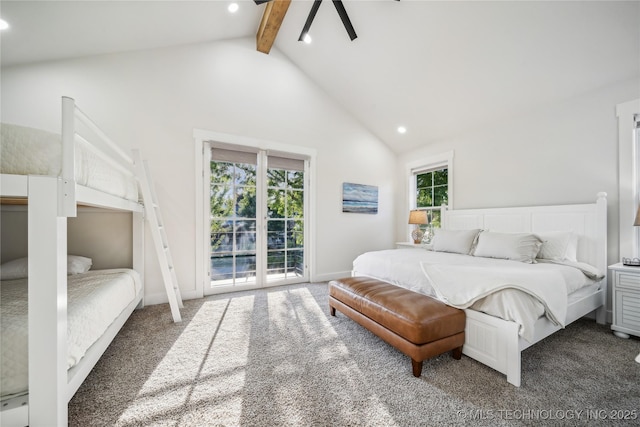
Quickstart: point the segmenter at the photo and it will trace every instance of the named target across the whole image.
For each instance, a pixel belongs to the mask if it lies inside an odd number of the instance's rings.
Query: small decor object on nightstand
[[[423,210],[411,210],[408,223],[415,225],[415,229],[412,231],[411,236],[415,244],[421,243],[424,236],[424,232],[420,228],[420,224],[428,224],[427,217],[427,212]]]
[[[640,266],[640,259],[638,258],[632,258],[634,259],[628,258],[622,258],[622,261],[623,265],[628,266]]]
[[[424,244],[428,244],[427,245],[431,243],[434,235],[434,230],[432,225],[428,223],[427,227],[424,232],[423,240],[422,240]]]

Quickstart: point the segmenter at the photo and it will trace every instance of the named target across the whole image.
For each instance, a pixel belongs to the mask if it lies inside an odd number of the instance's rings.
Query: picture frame
[[[347,213],[377,214],[378,210],[378,187],[376,186],[344,182],[343,184],[342,201],[342,212]]]

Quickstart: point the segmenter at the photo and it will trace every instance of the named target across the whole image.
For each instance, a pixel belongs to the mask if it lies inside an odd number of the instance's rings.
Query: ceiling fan
[[[257,49],[264,53],[268,53],[274,41],[282,21],[291,1],[292,0],[253,0],[258,5],[267,3],[257,35]],[[352,42],[357,36],[355,31],[344,6],[342,0],[331,0],[334,5]],[[308,33],[311,25],[320,6],[323,0],[314,0],[311,9],[298,40],[302,41]]]

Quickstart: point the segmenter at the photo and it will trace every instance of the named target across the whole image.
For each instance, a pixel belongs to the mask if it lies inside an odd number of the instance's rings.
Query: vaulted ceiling
[[[278,49],[357,120],[399,153],[436,141],[502,121],[620,81],[640,78],[640,1],[479,1],[343,0],[358,37],[351,42],[340,18],[329,0],[323,2],[311,26],[312,44],[297,41],[312,5],[312,1],[292,0],[274,36],[272,49]],[[249,0],[239,0],[239,11],[232,15],[227,11],[228,1],[2,1],[0,5],[0,16],[11,24],[10,30],[0,34],[2,67],[33,62],[209,41],[258,36],[265,9],[270,6]],[[401,135],[396,130],[399,125],[407,126],[407,134]]]

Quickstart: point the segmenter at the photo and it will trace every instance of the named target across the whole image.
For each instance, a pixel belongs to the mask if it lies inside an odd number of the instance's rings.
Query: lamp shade
[[[640,226],[640,207],[639,207],[636,215],[635,220],[633,225],[636,226]]]
[[[426,224],[428,223],[427,218],[427,212],[423,210],[411,210],[410,212],[408,224]]]

